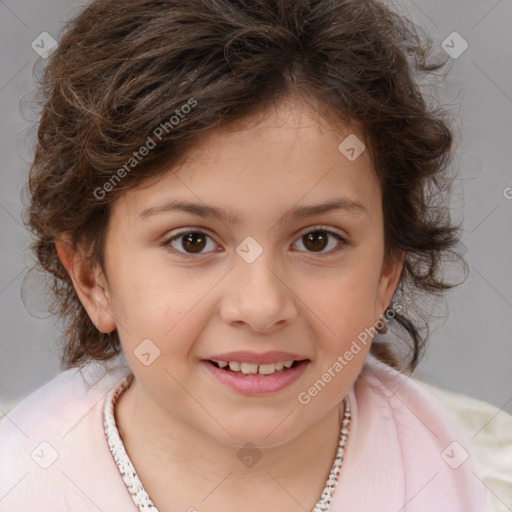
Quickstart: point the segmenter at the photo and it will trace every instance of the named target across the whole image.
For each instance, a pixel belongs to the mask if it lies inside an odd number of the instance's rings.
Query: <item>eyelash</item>
[[[326,252],[300,251],[298,252],[307,252],[311,254],[315,254],[321,256],[330,256],[343,250],[348,243],[348,241],[336,232],[324,226],[315,226],[300,233],[297,239],[298,241],[304,236],[311,233],[318,232],[326,233],[333,236],[335,238],[340,242],[337,247]],[[209,253],[189,253],[183,252],[172,247],[171,243],[176,240],[191,233],[195,233],[204,234],[213,241],[212,237],[205,232],[198,228],[191,228],[184,230],[177,233],[163,242],[163,246],[167,248],[171,252],[185,258],[194,258],[196,259]],[[217,251],[209,251],[213,253]]]

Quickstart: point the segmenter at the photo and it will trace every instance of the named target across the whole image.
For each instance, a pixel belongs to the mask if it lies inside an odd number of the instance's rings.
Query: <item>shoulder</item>
[[[23,438],[30,438],[43,430],[47,433],[64,434],[64,429],[69,429],[74,426],[73,422],[80,418],[81,414],[86,413],[92,405],[100,399],[121,379],[122,375],[119,371],[109,371],[98,364],[91,364],[83,369],[72,369],[62,372],[20,401],[0,422],[1,441],[3,445]]]
[[[446,409],[456,420],[470,443],[478,464],[480,475],[487,488],[487,498],[492,510],[499,510],[506,503],[512,504],[512,417],[503,410],[493,405],[462,394],[446,390],[418,379],[417,382],[439,400]]]
[[[337,496],[338,504],[349,503],[352,508],[364,512],[372,510],[399,510],[406,507],[409,512],[421,512],[429,510],[452,512],[486,512],[485,486],[479,476],[474,457],[467,440],[461,429],[440,402],[411,378],[394,370],[370,355],[349,395],[353,404],[353,419],[340,480],[340,488]],[[383,509],[383,499],[387,504]]]
[[[103,429],[102,410],[106,394],[125,376],[125,367],[109,368],[97,363],[92,363],[82,370],[74,369],[64,371],[25,398],[7,413],[0,423],[0,511],[28,510],[88,510],[96,500],[103,501],[108,482],[122,491],[122,479],[108,448]],[[99,472],[103,472],[104,478],[97,480]]]

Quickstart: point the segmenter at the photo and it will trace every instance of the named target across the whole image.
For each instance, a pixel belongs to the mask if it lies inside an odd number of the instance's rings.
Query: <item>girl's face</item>
[[[352,344],[365,329],[373,327],[390,302],[399,279],[401,263],[383,267],[384,248],[381,191],[366,150],[353,160],[352,151],[337,148],[350,135],[362,136],[352,128],[330,129],[314,112],[297,103],[285,101],[260,123],[252,123],[241,131],[215,130],[208,133],[183,165],[124,194],[112,207],[105,249],[105,288],[109,311],[117,326],[123,350],[136,378],[133,386],[161,412],[228,445],[241,446],[249,442],[261,447],[276,446],[294,438],[336,408],[357,377],[371,345],[358,342],[358,353]],[[275,375],[243,376],[214,367],[213,360],[264,364],[262,371],[273,371],[272,363],[302,359],[300,364]],[[308,392],[320,378],[322,385]],[[321,207],[336,202],[338,207]],[[277,350],[285,354],[266,354]],[[243,366],[253,372],[254,365]],[[351,350],[350,360],[343,355]],[[330,371],[330,379],[321,375]]]

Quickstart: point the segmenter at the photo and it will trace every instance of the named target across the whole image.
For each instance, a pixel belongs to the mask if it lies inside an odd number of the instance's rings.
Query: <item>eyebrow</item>
[[[161,205],[150,207],[142,211],[138,217],[143,220],[161,214],[176,211],[180,211],[206,218],[215,218],[222,221],[227,221],[234,224],[238,222],[238,214],[232,210],[223,210],[219,208],[202,204],[179,200],[172,200]],[[337,198],[324,203],[313,205],[295,207],[284,213],[281,217],[278,222],[291,218],[297,219],[310,217],[341,209],[353,214],[365,214],[369,216],[368,210],[360,201],[348,198]]]

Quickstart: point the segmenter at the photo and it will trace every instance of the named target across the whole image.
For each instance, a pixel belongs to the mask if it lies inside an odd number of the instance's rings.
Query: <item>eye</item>
[[[165,247],[186,257],[197,255],[203,255],[209,252],[216,251],[217,244],[213,241],[211,237],[203,231],[196,229],[187,229],[189,230],[179,232],[162,243]],[[303,232],[297,243],[302,243],[308,252],[323,254],[333,254],[343,249],[348,243],[343,237],[334,231],[320,226]],[[337,243],[330,243],[329,238],[337,239]],[[330,245],[332,247],[328,250],[323,250]],[[210,241],[210,251],[206,250],[208,247]]]
[[[343,249],[348,242],[339,234],[329,229],[320,226],[312,230],[310,227],[309,231],[303,232],[299,240],[309,252],[324,254],[333,254]],[[333,243],[329,244],[329,237],[335,238],[338,243]],[[331,249],[325,251],[323,250],[331,244]]]
[[[187,230],[179,233],[164,242],[164,245],[170,248],[173,252],[176,251],[186,255],[203,254],[203,249],[208,246],[208,241],[209,239],[212,243],[214,249],[216,245],[211,238],[211,237],[202,231],[198,230]],[[177,241],[182,238],[181,242]],[[183,249],[183,253],[180,249]]]

